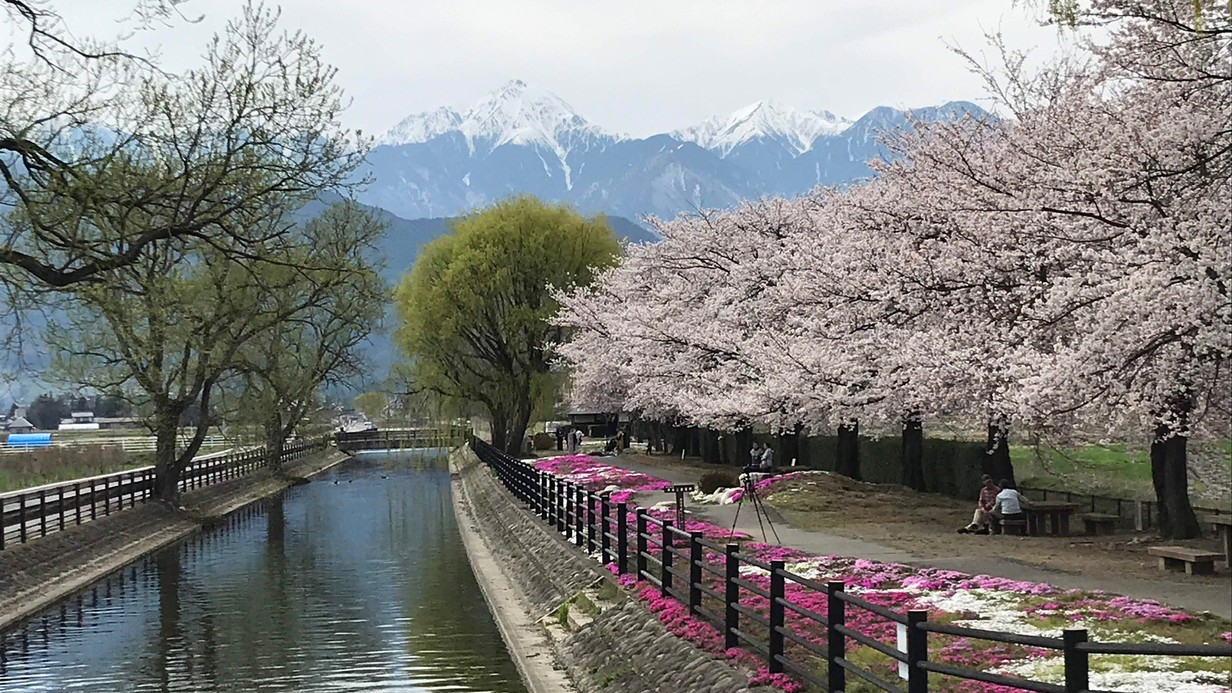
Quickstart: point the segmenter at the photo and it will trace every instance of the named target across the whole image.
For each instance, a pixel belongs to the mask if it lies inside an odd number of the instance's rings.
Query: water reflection
[[[480,594],[459,539],[449,499],[449,475],[431,454],[405,452],[396,454],[365,454],[311,483],[228,516],[216,528],[125,568],[78,596],[48,610],[0,637],[0,691],[332,691],[336,690],[461,691],[524,691]]]

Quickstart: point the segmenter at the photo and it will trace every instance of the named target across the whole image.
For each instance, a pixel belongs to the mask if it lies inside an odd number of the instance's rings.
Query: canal
[[[442,450],[363,454],[284,494],[244,508],[180,544],[136,562],[77,595],[0,635],[0,692],[67,691],[525,691],[478,588],[457,531]]]

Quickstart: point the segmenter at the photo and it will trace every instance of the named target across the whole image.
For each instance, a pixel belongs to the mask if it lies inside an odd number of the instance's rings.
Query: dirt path
[[[824,489],[795,488],[775,496],[765,509],[778,537],[752,512],[752,505],[689,505],[695,516],[723,527],[733,527],[759,540],[817,553],[857,557],[1045,583],[1068,589],[1097,590],[1155,600],[1180,608],[1232,618],[1232,578],[1225,567],[1214,577],[1159,573],[1155,558],[1146,553],[1149,537],[1129,534],[1095,538],[1022,537],[958,535],[954,530],[970,520],[970,509],[962,501],[886,486],[866,484],[834,477],[825,480]],[[681,484],[696,483],[702,474],[717,468],[661,457],[628,455],[603,458],[607,463]],[[639,494],[639,501],[648,505],[673,498],[669,493]]]

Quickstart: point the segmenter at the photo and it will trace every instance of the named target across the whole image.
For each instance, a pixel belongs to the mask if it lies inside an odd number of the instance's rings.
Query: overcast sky
[[[377,135],[408,114],[448,105],[462,110],[507,81],[516,78],[557,93],[586,118],[608,130],[642,136],[690,125],[765,98],[805,109],[826,109],[853,119],[876,105],[914,107],[961,99],[979,101],[983,88],[946,44],[982,53],[987,31],[1001,30],[1011,45],[1051,56],[1062,42],[1054,28],[1040,27],[1029,6],[1046,4],[1004,0],[289,0],[282,4],[284,26],[302,29],[319,40],[353,101],[348,124]],[[136,35],[129,44],[158,48],[168,67],[183,68],[195,63],[208,37],[241,10],[242,0],[189,0],[184,13],[204,20]],[[57,0],[74,34],[113,35],[132,0]]]

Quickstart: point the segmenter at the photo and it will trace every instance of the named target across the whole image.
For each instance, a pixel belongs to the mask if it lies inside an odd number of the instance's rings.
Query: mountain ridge
[[[641,138],[605,131],[550,91],[513,79],[462,112],[446,107],[406,117],[380,137],[364,171],[374,182],[359,199],[405,218],[449,217],[518,193],[575,205],[583,214],[601,213],[637,219],[653,216],[663,218],[701,209],[730,207],[745,200],[771,196],[797,196],[819,185],[842,186],[871,176],[867,161],[889,155],[878,139],[886,130],[909,128],[913,118],[927,120],[985,116],[977,105],[959,101],[912,110],[878,107],[852,121],[824,110],[804,111],[772,101],[760,101],[723,116],[715,116],[691,127]]]

